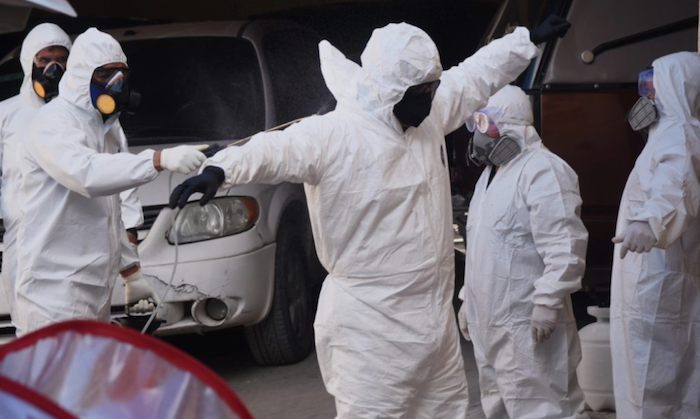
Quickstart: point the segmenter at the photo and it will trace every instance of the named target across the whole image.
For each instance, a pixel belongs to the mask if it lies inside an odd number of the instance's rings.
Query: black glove
[[[556,37],[564,37],[571,25],[572,24],[565,19],[555,15],[551,15],[546,18],[546,20],[530,31],[530,40],[536,45],[550,40]]]
[[[208,158],[212,157],[213,156],[220,151],[227,148],[226,146],[222,146],[218,144],[215,143],[207,147],[206,149],[202,150],[202,153]]]
[[[204,195],[200,199],[200,205],[203,206],[214,197],[220,185],[224,182],[225,178],[224,172],[220,167],[210,166],[205,168],[201,174],[190,178],[175,188],[170,197],[169,208],[174,209],[176,206],[182,209],[186,205],[189,198],[194,193],[200,192]]]

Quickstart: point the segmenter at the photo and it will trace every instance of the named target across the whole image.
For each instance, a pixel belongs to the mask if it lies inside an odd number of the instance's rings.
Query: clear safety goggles
[[[105,68],[99,67],[94,70],[93,75],[93,80],[107,86],[114,84],[117,80],[129,78],[130,74],[130,69],[125,67],[119,68]]]
[[[435,95],[436,91],[439,86],[441,81],[439,79],[434,81],[430,82],[423,83],[415,86],[412,86],[407,89],[407,93],[413,95],[419,95],[427,93],[430,93],[432,99]]]
[[[39,72],[48,78],[60,78],[65,72],[65,66],[60,63],[56,61],[53,61],[44,67],[35,67]]]
[[[495,108],[483,108],[470,116],[467,121],[466,124],[467,129],[471,132],[478,131],[485,134],[490,134],[498,132],[497,122],[501,116],[501,112]]]
[[[652,67],[639,73],[638,86],[638,92],[641,97],[649,97],[655,94],[655,89],[653,83],[653,77],[654,71]]]
[[[127,74],[122,71],[118,71],[112,75],[105,85],[105,90],[121,91],[123,88],[127,78]]]
[[[55,59],[47,57],[42,57],[34,56],[34,65],[38,68],[43,68],[55,63],[59,64],[63,69],[65,69],[68,57],[67,55],[61,56],[55,58]]]

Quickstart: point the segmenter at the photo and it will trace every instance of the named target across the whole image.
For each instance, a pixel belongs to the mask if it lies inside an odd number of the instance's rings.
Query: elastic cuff
[[[138,279],[142,276],[141,270],[140,268],[132,274],[126,277],[122,277],[124,283],[128,283]]]
[[[535,305],[539,305],[547,307],[551,309],[555,309],[555,310],[563,308],[564,304],[563,300],[555,297],[540,295],[535,294],[532,299],[532,301]]]

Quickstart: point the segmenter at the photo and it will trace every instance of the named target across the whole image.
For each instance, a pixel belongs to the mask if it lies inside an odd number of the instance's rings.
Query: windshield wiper
[[[583,51],[580,56],[581,60],[587,64],[592,64],[597,56],[606,51],[665,35],[696,27],[698,24],[698,15],[672,23],[655,28],[630,35],[600,44],[591,50]]]

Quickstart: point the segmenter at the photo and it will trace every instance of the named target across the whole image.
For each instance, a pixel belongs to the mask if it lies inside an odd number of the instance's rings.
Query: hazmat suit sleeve
[[[442,114],[445,132],[451,132],[465,124],[468,117],[486,104],[488,99],[505,85],[515,80],[528,66],[532,58],[536,57],[540,51],[529,39],[529,31],[523,27],[518,27],[514,32],[494,41],[480,49],[473,55],[458,65],[444,72],[441,77],[441,84],[436,93],[436,101],[443,104],[445,110]]]
[[[142,225],[144,221],[142,205],[137,195],[137,189],[135,188],[120,192],[120,196],[122,216],[122,220],[126,229],[136,228]],[[117,121],[109,134],[113,134],[117,139],[120,152],[127,153],[129,152],[128,143],[124,132],[118,121]]]
[[[142,207],[135,188],[120,192],[120,198],[122,214],[122,220],[126,229],[136,228],[142,225],[144,221]]]
[[[119,271],[121,272],[131,267],[136,265],[140,265],[140,259],[135,245],[132,245],[128,238],[125,227],[121,231],[124,233],[120,235],[120,241],[121,257]]]
[[[0,102],[0,177],[2,174],[2,162],[4,151],[4,146],[7,129],[6,125],[9,113],[14,104],[18,102],[17,97],[14,97]],[[2,195],[2,183],[0,180],[0,198]],[[3,216],[0,214],[0,218]]]
[[[221,188],[226,188],[239,184],[259,183],[268,184],[277,184],[283,182],[315,184],[321,180],[325,165],[327,144],[331,134],[323,122],[325,117],[312,117],[291,126],[287,130],[256,134],[246,145],[238,147],[228,147],[203,163],[202,170],[208,166],[217,166],[225,171],[225,180]]]
[[[692,140],[678,132],[678,135],[667,135],[657,150],[662,150],[658,157],[652,158],[651,178],[647,191],[648,198],[628,221],[644,221],[648,222],[657,240],[657,247],[667,248],[680,238],[698,215],[700,208],[700,162],[698,158],[700,147],[691,143]],[[683,129],[680,125],[675,129]],[[678,138],[675,142],[672,137]]]
[[[4,136],[5,128],[4,130],[5,118],[3,112],[2,102],[0,102],[0,199],[2,196],[2,183],[1,179],[2,175],[2,162],[4,151],[4,140],[5,142]],[[0,218],[2,218],[2,214],[0,212]]]
[[[36,118],[41,118],[41,122],[33,123],[27,134],[27,151],[42,169],[59,183],[65,187],[88,198],[99,196],[113,195],[148,182],[156,178],[158,173],[153,164],[153,150],[146,150],[136,155],[129,153],[100,153],[95,150],[103,145],[90,143],[96,140],[88,137],[86,131],[73,121],[56,118],[45,118],[40,111]]]
[[[562,308],[565,296],[581,289],[581,279],[584,273],[588,234],[580,218],[581,199],[575,174],[569,168],[545,158],[536,158],[531,159],[527,166],[538,168],[523,178],[525,182],[521,186],[529,214],[529,221],[535,246],[544,263],[545,268],[542,276],[534,282],[535,290],[533,296],[533,303],[555,309]]]
[[[120,272],[137,264],[140,262],[136,246],[129,241],[126,233],[126,229],[135,228],[143,224],[144,221],[142,205],[137,195],[137,189],[133,188],[120,193],[121,213],[121,217],[125,233],[120,239],[121,255]],[[114,136],[118,143],[119,151],[125,153],[129,153],[128,143],[126,137],[122,128],[118,121],[117,121],[110,131],[110,134]]]

